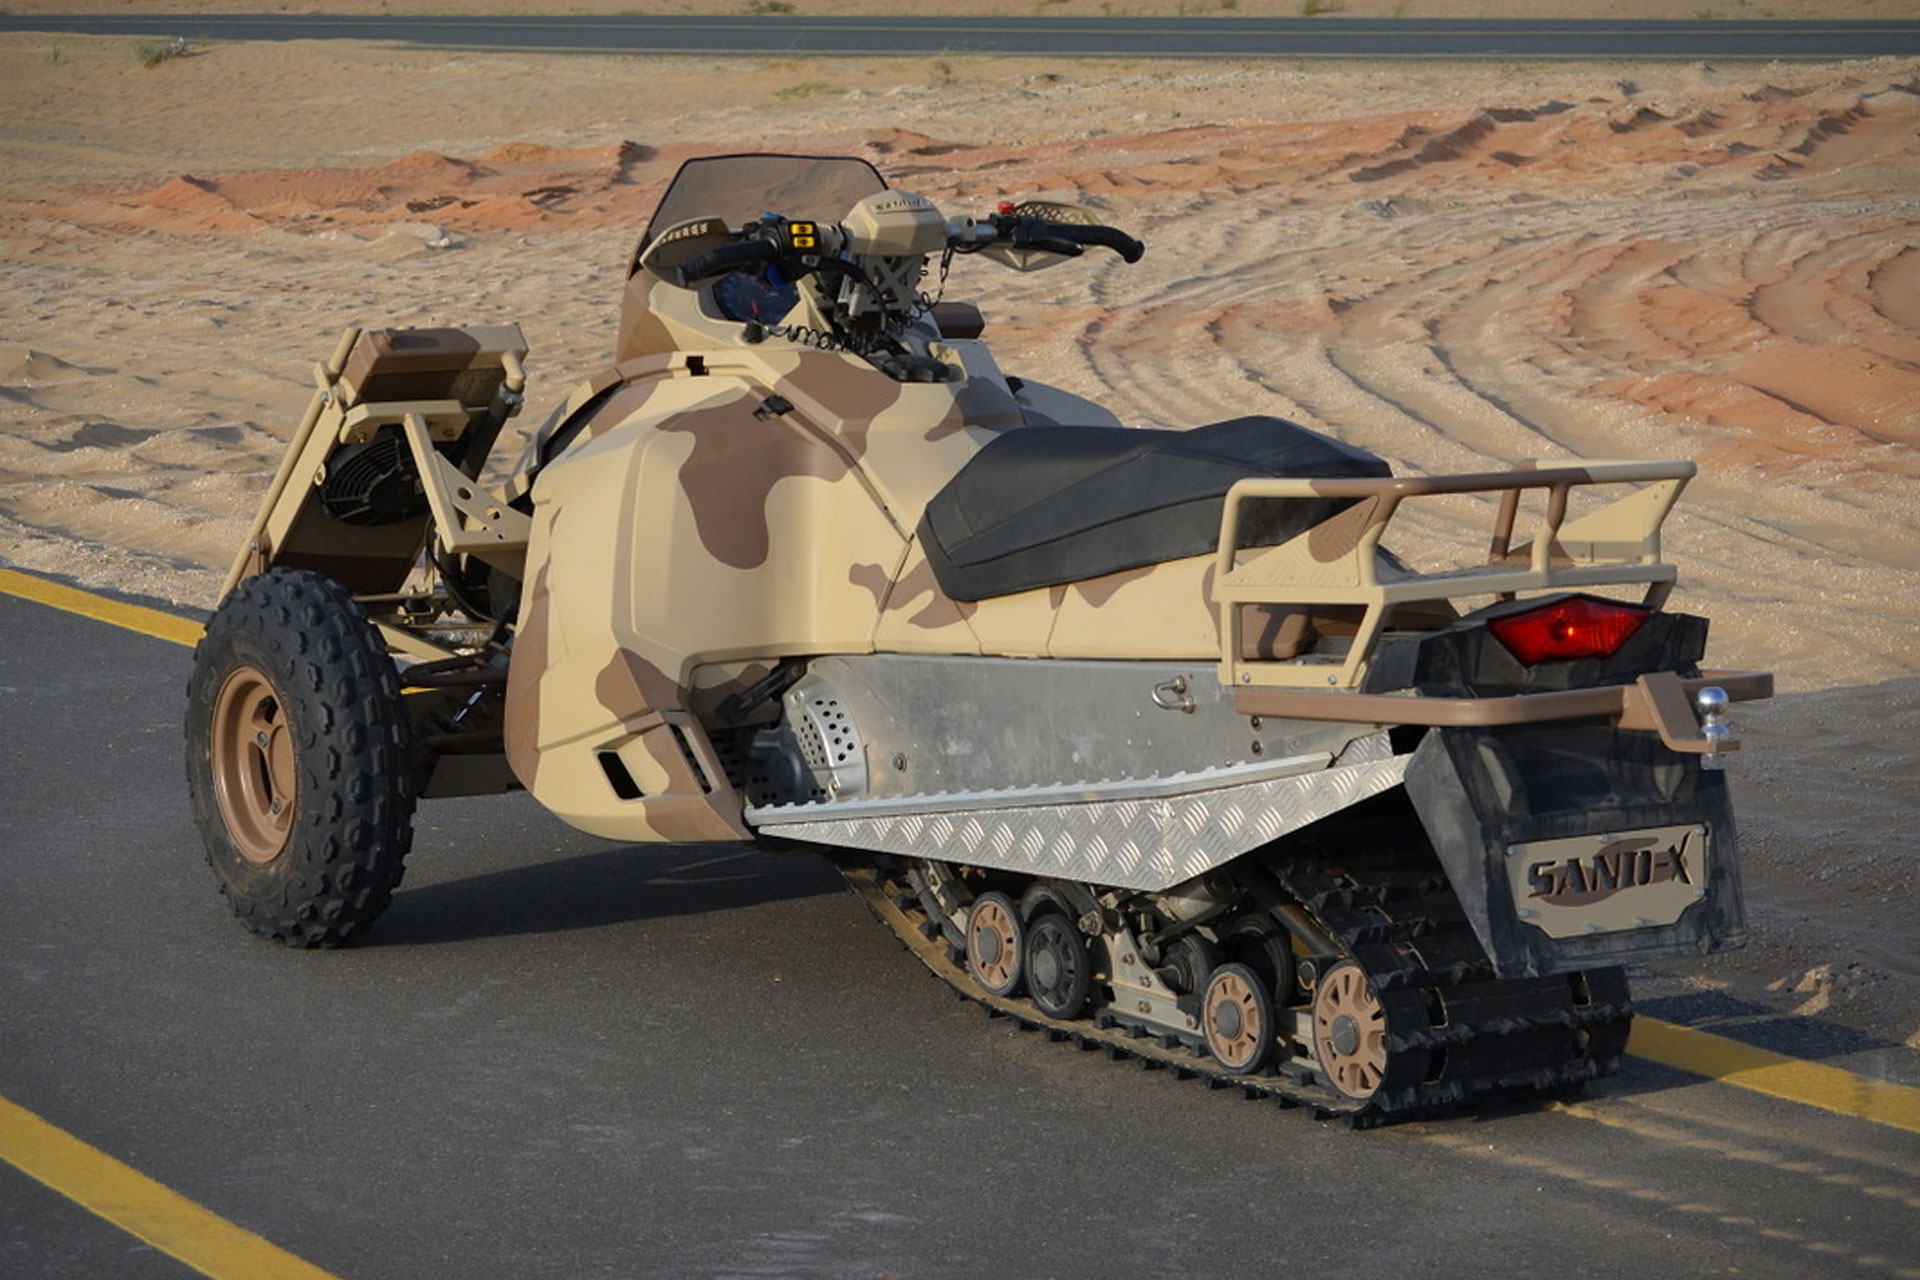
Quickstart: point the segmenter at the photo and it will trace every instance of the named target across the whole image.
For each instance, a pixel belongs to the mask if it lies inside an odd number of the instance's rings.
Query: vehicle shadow
[[[826,859],[812,854],[777,854],[742,847],[630,845],[410,888],[403,883],[390,908],[362,947],[410,947],[517,935],[551,933],[719,911],[842,892],[841,877]]]

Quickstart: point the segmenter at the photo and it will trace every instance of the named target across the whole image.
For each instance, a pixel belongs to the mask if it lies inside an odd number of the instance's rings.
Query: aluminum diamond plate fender
[[[1022,803],[1019,791],[899,797],[881,811],[870,806],[819,804],[750,809],[747,821],[770,834],[815,843],[942,860],[1033,875],[1148,891],[1170,888],[1279,837],[1400,784],[1410,756],[1398,755],[1286,776],[1234,782],[1230,768],[1190,774],[1191,790],[1164,795],[1167,779],[1153,780],[1154,795],[1109,799],[1066,800],[1057,788],[1033,789],[1048,794],[1049,803]],[[921,799],[925,807],[912,812],[907,801]],[[856,812],[835,817],[840,807]]]

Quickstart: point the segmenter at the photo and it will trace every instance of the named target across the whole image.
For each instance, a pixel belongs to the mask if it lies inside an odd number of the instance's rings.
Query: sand
[[[1783,696],[1735,716],[1750,741],[1735,763],[1754,943],[1738,954],[1672,968],[1657,979],[1835,1020],[1887,1045],[1920,1048],[1915,829],[1920,803],[1920,61],[1836,65],[1169,65],[953,59],[713,60],[434,54],[381,45],[222,44],[146,69],[129,40],[0,36],[0,562],[206,609],[307,396],[311,369],[344,325],[520,322],[532,342],[530,423],[609,356],[625,257],[661,186],[684,156],[746,147],[854,152],[957,212],[1033,192],[1073,193],[1150,244],[1138,267],[1095,258],[1029,277],[963,262],[946,292],[982,302],[1003,365],[1100,398],[1136,425],[1187,426],[1249,412],[1278,413],[1357,442],[1411,473],[1483,468],[1529,457],[1688,457],[1703,468],[1668,527],[1667,552],[1684,571],[1675,606],[1713,617],[1712,662],[1777,670]]]

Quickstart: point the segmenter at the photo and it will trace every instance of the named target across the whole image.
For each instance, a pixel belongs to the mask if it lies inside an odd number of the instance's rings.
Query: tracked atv
[[[934,301],[922,287],[964,257],[1035,270],[1099,247],[1135,261],[1141,245],[1076,206],[1038,201],[951,219],[856,159],[753,155],[689,161],[666,192],[629,265],[615,361],[555,414],[502,481],[486,470],[499,434],[521,405],[523,341],[514,327],[349,331],[328,363],[196,656],[186,734],[194,806],[221,889],[250,928],[297,945],[337,945],[371,925],[400,879],[416,799],[521,788],[576,827],[624,842],[745,842],[822,850],[927,964],[989,1006],[1065,1037],[1369,1120],[1578,1083],[1618,1068],[1631,1016],[1623,964],[1737,946],[1744,936],[1734,825],[1724,780],[1728,702],[1770,694],[1767,674],[1702,670],[1707,622],[1664,608],[1677,574],[1661,557],[1660,526],[1694,469],[1688,462],[1596,462],[1399,478],[1376,456],[1280,419],[1252,416],[1178,432],[1127,428],[1088,400],[999,370],[975,308]],[[1479,523],[1484,556],[1423,570],[1419,548],[1462,520]]]

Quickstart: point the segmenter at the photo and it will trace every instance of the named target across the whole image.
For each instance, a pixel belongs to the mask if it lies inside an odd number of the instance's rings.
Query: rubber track
[[[1422,1079],[1383,1090],[1363,1105],[1327,1087],[1309,1062],[1288,1063],[1255,1076],[1227,1073],[1205,1050],[1098,1009],[1093,1020],[1062,1021],[1046,1017],[1024,1000],[995,997],[981,991],[896,867],[844,850],[837,863],[851,890],[929,971],[992,1017],[1005,1017],[1054,1041],[1225,1089],[1362,1128],[1456,1111],[1469,1101],[1503,1100],[1535,1094],[1561,1095],[1617,1068],[1632,1013],[1619,969],[1587,975],[1594,1001],[1577,1007],[1568,978],[1497,981],[1443,877],[1384,871],[1360,881],[1350,867],[1338,879],[1300,867],[1282,869],[1282,882],[1316,914],[1366,969],[1388,1006],[1420,1011],[1413,1031],[1396,1030],[1388,1046],[1399,1063],[1418,1063]],[[1486,1015],[1478,1024],[1456,1014],[1441,1026],[1430,1025],[1430,991],[1454,1010],[1476,1010]],[[1575,1028],[1591,1037],[1586,1054],[1552,1052],[1573,1042]],[[1424,1078],[1437,1050],[1449,1068],[1433,1081]],[[1444,961],[1431,969],[1417,958],[1422,951]],[[1459,943],[1462,928],[1472,956]]]
[[[1498,979],[1440,868],[1408,867],[1403,853],[1344,858],[1336,869],[1316,857],[1269,863],[1284,887],[1360,963],[1388,1015],[1389,1071],[1372,1104],[1388,1115],[1440,1113],[1477,1102],[1575,1091],[1586,1082],[1619,1071],[1633,1012],[1623,969],[1606,967],[1575,975]]]

